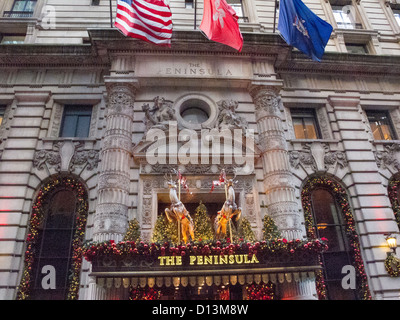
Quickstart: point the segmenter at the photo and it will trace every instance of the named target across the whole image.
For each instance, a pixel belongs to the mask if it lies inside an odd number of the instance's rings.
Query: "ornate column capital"
[[[133,108],[137,90],[139,86],[139,82],[135,79],[130,77],[113,77],[105,77],[105,83],[107,90],[107,95],[108,115],[117,114],[123,114],[129,116],[133,119]]]
[[[260,83],[251,83],[248,88],[250,94],[253,100],[255,106],[256,112],[256,119],[257,121],[265,117],[280,117],[281,103],[281,99],[279,93],[282,86],[277,83],[270,84]]]

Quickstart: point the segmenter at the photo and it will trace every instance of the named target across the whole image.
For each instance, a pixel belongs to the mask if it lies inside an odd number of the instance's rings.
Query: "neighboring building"
[[[209,41],[194,27],[201,23],[203,2],[170,0],[174,30],[171,48],[157,47],[146,42],[125,37],[110,25],[110,2],[103,0],[3,0],[0,5],[0,299],[7,300],[27,297],[36,299],[73,298],[86,299],[128,299],[131,285],[180,288],[178,297],[204,297],[206,287],[219,289],[230,284],[230,297],[243,298],[244,286],[262,282],[275,284],[277,299],[317,299],[322,290],[318,263],[291,265],[287,260],[272,268],[236,270],[214,265],[210,268],[166,273],[136,272],[133,263],[123,270],[103,261],[103,270],[85,260],[80,264],[79,249],[83,241],[123,241],[130,220],[139,220],[142,241],[150,242],[157,218],[169,204],[168,189],[164,176],[179,168],[188,181],[191,194],[182,194],[183,201],[192,216],[200,200],[214,216],[226,200],[223,188],[210,189],[223,168],[231,178],[237,168],[235,189],[236,199],[258,240],[262,240],[263,216],[271,216],[285,240],[304,240],[327,237],[329,248],[321,257],[327,299],[400,299],[400,284],[395,263],[391,273],[384,268],[387,254],[386,234],[399,235],[398,192],[400,161],[400,31],[399,18],[400,2],[369,0],[358,1],[306,0],[305,5],[335,27],[321,63],[314,62],[286,44],[274,30],[274,1],[248,0],[228,0],[241,17],[240,26],[245,44],[241,53],[221,44]],[[216,163],[219,154],[212,151],[205,157],[177,158],[185,141],[173,142],[174,132],[199,133],[206,129],[255,132],[255,143],[247,136],[234,136],[236,154],[249,156]],[[152,144],[146,137],[167,132],[166,164],[151,162]],[[348,265],[356,267],[357,289],[343,289],[342,280],[352,269]],[[54,266],[57,277],[56,288],[45,290],[42,277],[52,272]],[[207,291],[211,298],[221,297],[221,293]],[[155,156],[162,159],[163,143]],[[173,290],[163,297],[176,296]],[[194,148],[207,142],[203,138]],[[157,114],[157,107],[166,112]]]

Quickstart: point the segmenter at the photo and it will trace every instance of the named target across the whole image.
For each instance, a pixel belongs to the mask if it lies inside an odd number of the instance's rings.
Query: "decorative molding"
[[[397,171],[399,171],[400,169],[400,144],[398,143],[392,143],[388,144],[383,145],[383,151],[375,151],[374,153],[376,161],[377,164],[379,168],[384,169],[393,168]]]
[[[87,170],[92,171],[98,167],[99,159],[99,152],[93,149],[87,150],[84,149],[84,142],[80,141],[62,140],[53,141],[52,150],[39,150],[35,152],[33,163],[33,167],[39,170],[43,170],[46,165],[49,168],[54,168],[58,172],[63,172],[72,171],[79,167],[85,167]]]
[[[302,143],[302,149],[289,151],[289,160],[291,165],[294,169],[298,169],[302,165],[306,167],[310,167],[316,172],[325,171],[336,166],[343,168],[347,166],[348,164],[345,154],[341,151],[331,151],[330,144],[327,142],[323,142],[317,141],[310,143]]]

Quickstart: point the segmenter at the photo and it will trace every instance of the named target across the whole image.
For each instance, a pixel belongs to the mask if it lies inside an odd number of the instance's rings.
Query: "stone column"
[[[105,79],[108,97],[106,119],[106,129],[103,140],[103,144],[101,154],[101,165],[99,174],[98,191],[98,203],[94,220],[94,241],[102,241],[113,240],[117,242],[122,240],[128,226],[128,202],[130,178],[129,174],[132,148],[132,130],[134,114],[133,108],[137,86],[137,81],[129,77],[117,77],[113,76]]]
[[[304,227],[301,225],[300,206],[295,196],[295,190],[293,180],[293,176],[290,169],[288,150],[281,119],[281,101],[278,94],[279,90],[279,86],[274,86],[262,84],[253,84],[249,87],[249,91],[255,105],[256,119],[259,137],[259,147],[261,152],[264,174],[264,190],[267,196],[268,213],[274,220],[283,237],[289,240],[296,239],[301,239],[305,233]]]
[[[305,230],[301,223],[302,221],[300,208],[302,207],[297,200],[295,194],[294,180],[290,168],[288,149],[282,123],[281,112],[282,108],[279,94],[280,86],[261,84],[253,84],[249,87],[249,91],[255,105],[256,119],[259,137],[258,146],[261,152],[264,175],[264,190],[267,196],[267,203],[268,213],[275,222],[283,237],[289,240],[298,239],[302,239],[305,234]],[[297,282],[285,283],[282,287],[283,300],[316,300],[315,279],[311,278]]]

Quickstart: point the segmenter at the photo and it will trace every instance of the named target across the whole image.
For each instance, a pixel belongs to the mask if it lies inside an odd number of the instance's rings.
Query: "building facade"
[[[86,300],[129,299],[131,287],[176,288],[179,293],[164,293],[164,297],[190,297],[185,288],[196,288],[197,297],[205,298],[205,287],[220,290],[222,285],[230,286],[231,297],[247,298],[244,287],[260,283],[273,284],[278,299],[400,299],[400,285],[396,258],[386,269],[389,250],[385,237],[399,234],[398,208],[400,111],[400,4],[393,0],[333,1],[311,0],[303,1],[311,10],[334,27],[322,61],[314,62],[283,42],[276,30],[275,3],[256,0],[229,0],[239,15],[245,45],[240,53],[226,46],[207,40],[198,29],[202,17],[203,1],[169,0],[174,28],[171,48],[158,47],[143,41],[124,37],[112,24],[117,1],[4,0],[0,5],[0,240],[0,298],[4,300],[66,298]],[[227,198],[223,186],[210,190],[222,171],[235,180],[233,194],[242,216],[249,222],[257,242],[263,241],[263,221],[266,216],[272,218],[285,242],[327,238],[329,249],[319,256],[320,262],[306,265],[265,265],[262,270],[230,270],[224,266],[195,270],[181,277],[181,269],[143,273],[132,264],[125,272],[104,261],[102,267],[81,257],[83,243],[119,243],[124,240],[131,221],[139,221],[141,241],[150,245],[158,218],[171,203],[167,179],[178,170],[185,176],[190,192],[182,191],[182,201],[192,216],[201,201],[213,219]],[[214,149],[213,136],[228,132],[229,150]],[[56,274],[56,287],[46,276]]]

